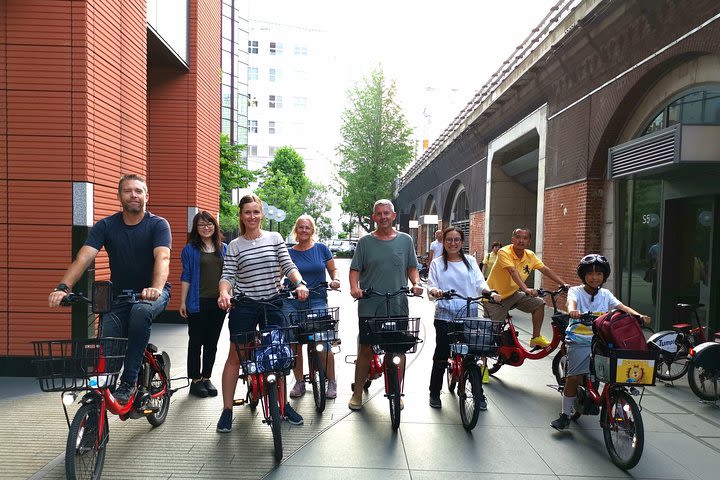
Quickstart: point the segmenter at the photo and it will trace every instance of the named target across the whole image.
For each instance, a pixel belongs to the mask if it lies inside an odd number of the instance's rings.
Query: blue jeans
[[[141,301],[140,303],[130,303],[125,299],[114,301],[111,313],[102,315],[104,337],[128,337],[127,349],[124,362],[124,369],[120,380],[134,385],[137,380],[145,349],[149,341],[153,320],[166,308],[170,298],[170,285],[166,284],[159,298],[152,302]]]

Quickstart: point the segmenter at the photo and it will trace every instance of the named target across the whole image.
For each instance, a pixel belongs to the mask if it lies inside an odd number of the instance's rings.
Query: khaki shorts
[[[532,297],[522,292],[518,291],[512,295],[502,300],[499,305],[490,303],[484,304],[487,315],[493,320],[500,321],[505,321],[509,310],[516,309],[527,313],[531,313],[545,305],[544,301],[538,297]]]

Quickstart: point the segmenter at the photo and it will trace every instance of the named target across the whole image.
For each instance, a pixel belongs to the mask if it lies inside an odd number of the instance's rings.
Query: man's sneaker
[[[556,420],[552,421],[550,425],[554,428],[559,431],[563,430],[569,427],[570,423],[570,418],[566,413],[561,413],[559,417]]]
[[[304,381],[296,381],[295,385],[294,385],[289,394],[290,398],[297,398],[303,396],[306,390]]]
[[[487,410],[487,401],[485,396],[483,393],[477,401],[477,405],[480,410],[483,411]]]
[[[482,368],[483,372],[482,381],[483,384],[488,384],[490,380],[489,373],[489,369],[487,368]]]
[[[225,408],[222,413],[220,418],[217,424],[217,432],[224,433],[230,432],[232,429],[232,408]]]
[[[135,387],[133,384],[123,381],[122,380],[119,386],[118,386],[113,395],[117,402],[119,402],[122,406],[128,403],[134,395]]]
[[[333,399],[337,397],[337,385],[336,381],[332,380],[330,382],[329,380],[325,397],[329,399]]]
[[[205,385],[201,379],[197,381],[192,381],[189,389],[189,393],[198,397],[203,398],[208,397],[209,393]]]
[[[292,425],[303,425],[304,421],[303,417],[296,412],[289,404],[286,404],[284,410],[285,419]]]
[[[429,397],[429,406],[433,408],[440,408],[442,407],[442,403],[439,394],[433,394],[431,393]]]
[[[549,346],[551,342],[545,337],[542,335],[538,335],[540,336],[534,337],[530,340],[530,346],[537,346],[543,348]]]

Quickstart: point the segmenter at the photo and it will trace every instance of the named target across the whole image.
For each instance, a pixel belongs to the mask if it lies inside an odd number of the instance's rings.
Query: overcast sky
[[[424,0],[366,0],[362,2],[349,2],[342,0],[272,0],[250,0],[249,15],[251,19],[316,28],[326,31],[336,47],[338,63],[332,66],[343,73],[337,86],[342,95],[380,63],[387,77],[396,81],[399,100],[404,109],[410,126],[416,129],[416,139],[427,138],[432,143],[489,77],[542,20],[557,0],[447,0],[443,2]]]

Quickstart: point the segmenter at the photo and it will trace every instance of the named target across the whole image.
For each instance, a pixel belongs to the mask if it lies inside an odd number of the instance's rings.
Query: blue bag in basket
[[[257,371],[261,373],[273,371],[282,371],[289,370],[293,365],[293,355],[290,346],[286,340],[282,331],[278,330],[273,330],[261,333],[261,345],[255,349]]]

